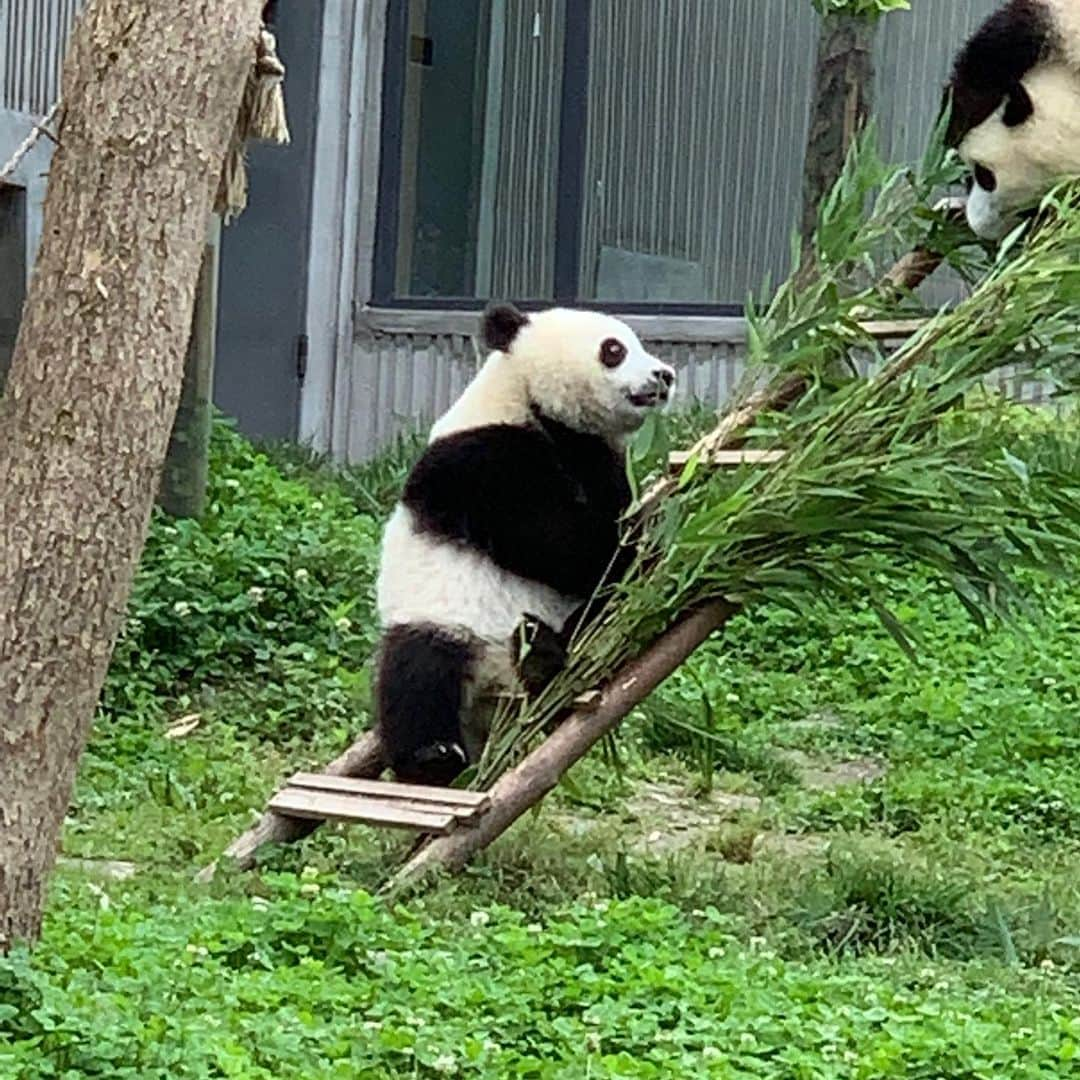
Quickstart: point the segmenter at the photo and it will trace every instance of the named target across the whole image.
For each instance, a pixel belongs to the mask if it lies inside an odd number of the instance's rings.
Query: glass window
[[[590,78],[579,287],[583,298],[611,302],[739,304],[769,276],[774,284],[786,278],[791,262],[791,235],[800,208],[802,169],[819,23],[810,3],[775,0],[592,0],[590,35]]]
[[[9,368],[25,297],[26,269],[26,238],[25,193],[23,189],[0,183],[0,388]]]
[[[543,298],[552,295],[562,59],[562,0],[394,0],[387,56],[387,106],[384,116],[384,177],[380,198],[381,228],[376,290],[380,297],[453,299],[507,295]]]

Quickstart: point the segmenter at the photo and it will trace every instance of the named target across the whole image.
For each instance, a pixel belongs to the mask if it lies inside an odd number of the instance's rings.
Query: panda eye
[[[602,364],[609,369],[614,369],[622,363],[627,354],[626,346],[615,338],[604,340],[600,349],[600,359]]]
[[[974,178],[979,187],[988,192],[992,192],[996,189],[997,183],[996,177],[993,171],[981,164],[977,163],[973,166]]]

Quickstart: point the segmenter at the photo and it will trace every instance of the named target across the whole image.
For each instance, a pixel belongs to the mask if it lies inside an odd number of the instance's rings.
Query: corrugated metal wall
[[[770,270],[776,280],[787,271],[791,229],[797,212],[817,27],[807,0],[594,0],[592,112],[588,139],[582,281],[593,283],[600,243],[668,254],[676,252],[707,265],[711,300],[738,302]],[[368,457],[397,432],[445,411],[475,370],[476,354],[470,337],[432,333],[428,324],[423,335],[367,333],[357,342],[349,375],[349,430],[343,444],[352,460]],[[919,0],[911,12],[884,19],[878,45],[877,111],[887,153],[895,159],[917,157],[933,124],[952,55],[967,33],[997,5],[997,0]],[[528,11],[550,17],[554,0],[510,0],[507,60],[526,76],[505,81],[512,102],[500,128],[504,154],[516,140],[518,157],[500,165],[500,215],[534,217],[530,227],[553,231],[551,189],[530,172],[529,138],[553,175],[556,150],[554,125],[558,61],[553,39],[537,45]],[[743,373],[739,345],[720,340],[689,345],[653,340],[649,347],[680,368],[680,394],[719,408],[739,384]],[[506,232],[497,241],[495,273],[502,273],[503,295],[528,295],[535,280],[516,267],[522,251],[537,252],[544,244]],[[1026,401],[1040,400],[1037,386],[1014,387],[1007,371],[998,384]],[[933,285],[933,296],[956,295],[948,280]],[[552,24],[542,21],[544,40]]]
[[[368,338],[351,373],[348,443],[345,450],[349,461],[365,461],[399,434],[427,423],[445,411],[467,386],[481,360],[473,338],[462,334],[433,334],[377,333]],[[738,347],[730,343],[703,343],[693,344],[653,341],[646,344],[657,355],[674,364],[679,372],[678,401],[697,400],[718,408],[736,391],[744,371]]]
[[[59,96],[60,71],[68,35],[82,0],[0,0],[0,43],[4,47],[0,56],[0,109],[37,115],[45,113]]]
[[[374,334],[352,368],[347,459],[353,462],[369,459],[398,435],[425,426],[448,409],[464,389],[481,362],[473,338],[459,334]],[[679,373],[675,407],[693,401],[718,410],[741,388],[747,372],[739,345],[729,342],[683,343],[655,340],[644,342],[653,354],[674,365]],[[1049,388],[1038,383],[1017,381],[1014,370],[1006,367],[987,383],[1024,403],[1046,402]]]
[[[563,0],[505,0],[505,35],[497,183],[495,194],[491,296],[552,296],[563,43]]]
[[[980,21],[1000,6],[1001,0],[917,0],[909,13],[883,19],[879,34],[876,61],[876,109],[883,138],[883,150],[893,160],[915,159],[921,154],[936,118],[952,59],[959,46]]]
[[[589,296],[594,296],[601,244],[641,253],[674,257],[701,265],[704,293],[684,300],[739,304],[770,275],[773,283],[786,277],[791,260],[790,233],[798,208],[818,27],[811,4],[801,0],[593,0],[589,133],[585,172],[586,211],[580,279]]]
[[[354,363],[350,371],[348,420],[349,424],[345,447],[347,461],[364,461],[393,440],[395,435],[429,422],[446,410],[461,393],[476,371],[478,356],[472,337],[456,334],[376,334],[368,336],[354,350]]]

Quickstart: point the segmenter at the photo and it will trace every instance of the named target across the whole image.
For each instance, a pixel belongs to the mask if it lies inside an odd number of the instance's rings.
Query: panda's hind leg
[[[400,625],[387,630],[381,645],[376,680],[376,725],[393,771],[402,782],[446,787],[463,771],[468,761],[461,721],[468,683],[475,660],[475,648],[470,643],[431,625]]]

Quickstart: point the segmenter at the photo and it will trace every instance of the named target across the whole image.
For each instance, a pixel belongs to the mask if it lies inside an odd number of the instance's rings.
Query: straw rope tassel
[[[255,61],[248,75],[240,107],[224,163],[214,210],[223,216],[226,223],[243,211],[247,204],[248,188],[245,148],[250,139],[288,145],[290,141],[283,87],[285,68],[277,54],[275,36],[263,26],[257,43]]]

